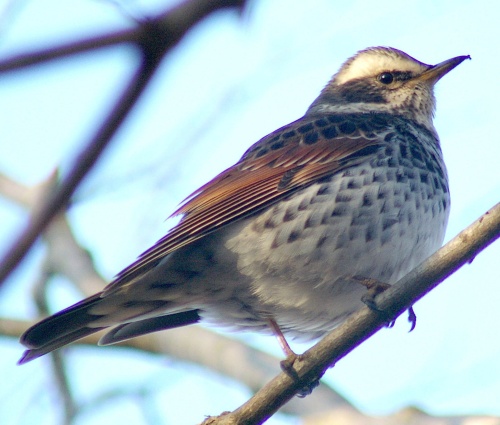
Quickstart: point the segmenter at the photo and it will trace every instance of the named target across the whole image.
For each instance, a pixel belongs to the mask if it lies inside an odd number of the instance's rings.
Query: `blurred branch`
[[[58,177],[57,170],[55,170],[47,176],[47,178],[39,183],[32,186],[27,186],[16,181],[0,171],[0,194],[3,198],[7,199],[20,206],[32,212],[38,208],[38,206],[56,186]]]
[[[193,326],[144,336],[118,344],[121,346],[158,354],[201,365],[244,384],[255,392],[275,376],[278,371],[279,359],[273,356],[247,346],[242,343],[199,327]],[[84,295],[89,296],[102,289],[107,282],[98,274],[87,251],[79,245],[74,236],[65,215],[61,213],[50,223],[43,236],[47,248],[45,269],[51,273],[63,275],[75,285]],[[343,407],[349,410],[356,411],[347,401],[326,385],[321,385],[315,392],[313,397],[288,404],[283,411],[289,414],[299,415],[323,412],[334,408]],[[50,175],[47,181],[30,188],[18,183],[0,173],[0,194],[11,200],[28,208],[35,208],[38,200],[51,187],[55,174]],[[24,321],[0,318],[0,335],[17,338],[33,323]],[[95,334],[81,340],[77,344],[96,346],[102,334]],[[99,349],[117,349],[113,347],[100,347]]]
[[[54,375],[58,390],[62,403],[64,414],[64,425],[70,425],[78,412],[78,409],[72,393],[70,383],[66,371],[64,359],[60,352],[53,352],[50,357],[52,365],[53,375]],[[35,290],[35,301],[40,315],[44,316],[48,315],[47,288],[48,284],[52,275],[52,269],[50,259],[46,258],[42,267],[41,272],[34,286]]]
[[[138,41],[144,30],[140,27],[117,31],[68,43],[61,45],[26,53],[17,54],[0,61],[0,73],[19,70],[27,67],[41,64],[48,61],[62,58],[92,50],[127,42],[132,43]]]
[[[58,212],[65,208],[72,195],[84,177],[96,162],[116,131],[124,120],[147,85],[165,54],[177,44],[191,27],[212,12],[221,8],[234,7],[241,8],[244,4],[243,0],[190,0],[183,3],[154,19],[143,22],[137,30],[139,34],[133,43],[140,48],[143,55],[143,59],[137,71],[93,137],[86,145],[76,158],[74,166],[49,198],[33,214],[29,223],[7,251],[0,264],[0,286],[26,254],[41,233]],[[58,49],[58,55],[49,55],[47,51],[43,52],[33,64],[41,61],[55,58],[74,53],[68,46]],[[88,49],[92,43],[87,40],[79,43],[80,49],[84,44]],[[26,65],[19,66],[10,69],[19,68]],[[32,56],[37,57],[34,52]]]
[[[254,395],[250,400],[234,411],[217,417],[208,418],[203,424],[219,425],[240,424],[261,424],[304,388],[319,380],[327,370],[365,340],[387,324],[394,320],[447,277],[473,258],[500,236],[500,203],[498,203],[434,254],[375,299],[377,310],[365,307],[349,317],[344,323],[335,329],[313,347],[297,358],[287,371],[280,374]]]
[[[196,325],[157,334],[151,334],[123,342],[113,347],[99,347],[100,350],[112,350],[118,347],[136,349],[176,357],[180,354],[184,360],[203,364],[205,358],[209,357],[212,369],[227,375],[227,363],[230,363],[232,371],[229,376],[248,385],[253,389],[260,389],[276,372],[279,359],[245,346],[238,342],[206,330]],[[406,424],[419,425],[500,425],[500,419],[491,417],[453,416],[433,417],[418,409],[407,408],[384,417],[371,417],[361,413],[342,399],[325,385],[320,385],[311,396],[301,399],[295,397],[279,411],[283,413],[292,414],[304,418],[303,425],[345,424],[350,425],[401,425]],[[31,322],[0,318],[0,334],[16,338],[30,326]],[[74,346],[86,345],[95,347],[101,335],[94,334],[75,343]],[[251,422],[221,422],[221,418],[210,418],[204,423],[214,425],[224,423],[238,424]],[[251,378],[241,381],[243,374]],[[236,375],[232,366],[237,363]]]
[[[17,54],[0,61],[0,73],[17,70],[49,61],[119,44],[128,43],[136,45],[141,45],[151,37],[150,28],[155,27],[169,38],[162,40],[167,50],[175,45],[192,26],[216,10],[227,8],[236,8],[241,10],[244,6],[245,0],[191,0],[183,2],[177,6],[166,11],[153,18],[137,22],[138,26],[131,29],[119,30],[47,48],[25,53]]]
[[[103,332],[83,338],[64,350],[76,349],[81,346],[86,346],[101,350],[133,349],[169,357],[199,365],[221,374],[245,385],[255,393],[274,377],[279,370],[279,359],[274,356],[248,346],[236,340],[224,336],[198,326],[191,326],[147,335],[132,339],[112,346],[100,347],[96,346]],[[281,410],[284,413],[296,415],[310,415],[341,408],[353,412],[358,412],[355,408],[337,393],[325,384],[321,384],[311,396],[304,399],[296,398]],[[0,335],[17,339],[33,322],[0,317]]]
[[[388,416],[374,417],[366,416],[361,413],[349,411],[344,409],[337,409],[326,414],[319,414],[308,417],[303,421],[302,425],[328,425],[332,424],[365,425],[500,425],[500,419],[487,416],[432,416],[417,408],[405,408]]]

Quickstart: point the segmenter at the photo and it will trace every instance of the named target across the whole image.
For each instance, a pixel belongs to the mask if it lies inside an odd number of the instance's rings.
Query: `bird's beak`
[[[467,59],[472,59],[468,54],[464,56],[459,56],[449,59],[431,67],[418,77],[418,80],[423,81],[429,81],[430,83],[434,84],[442,77],[461,63]]]

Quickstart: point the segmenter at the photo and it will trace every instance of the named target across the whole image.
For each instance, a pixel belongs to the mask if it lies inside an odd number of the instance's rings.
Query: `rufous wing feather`
[[[321,178],[334,174],[348,165],[374,154],[380,146],[379,138],[365,137],[361,131],[354,131],[348,135],[339,133],[338,128],[332,123],[324,125],[325,118],[320,118],[321,126],[311,117],[309,122],[303,118],[270,134],[250,148],[238,163],[224,171],[187,198],[183,204],[173,215],[184,215],[180,223],[155,245],[140,256],[137,261],[121,272],[105,291],[114,290],[116,286],[124,283],[152,267],[169,253],[221,227],[269,205],[314,182]]]

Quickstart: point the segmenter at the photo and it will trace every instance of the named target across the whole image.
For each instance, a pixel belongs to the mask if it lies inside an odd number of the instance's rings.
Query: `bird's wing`
[[[118,274],[116,279],[108,285],[105,291],[113,290],[153,267],[169,253],[198,239],[221,227],[244,217],[276,202],[280,199],[324,177],[331,175],[356,162],[362,161],[376,154],[383,142],[379,132],[389,126],[387,120],[375,115],[363,114],[363,117],[337,115],[316,117],[305,117],[274,132],[262,139],[250,148],[238,163],[224,171],[188,197],[173,216],[183,214],[183,219],[169,233],[149,249],[139,256],[138,260]]]

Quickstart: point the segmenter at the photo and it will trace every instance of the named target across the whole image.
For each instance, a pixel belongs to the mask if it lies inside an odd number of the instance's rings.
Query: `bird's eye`
[[[394,77],[392,73],[388,72],[383,72],[378,76],[378,80],[382,83],[387,85],[393,82],[394,81]]]

